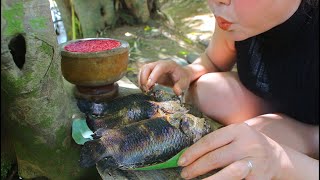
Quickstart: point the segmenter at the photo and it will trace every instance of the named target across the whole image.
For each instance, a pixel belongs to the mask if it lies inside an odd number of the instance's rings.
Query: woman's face
[[[300,4],[301,0],[208,0],[209,7],[215,16],[216,18],[216,22],[220,28],[228,32],[230,36],[233,40],[238,41],[243,40],[266,31],[283,22],[289,18],[296,10]]]

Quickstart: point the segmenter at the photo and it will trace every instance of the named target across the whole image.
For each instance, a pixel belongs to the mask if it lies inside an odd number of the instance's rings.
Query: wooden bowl
[[[65,43],[61,44],[61,68],[62,74],[67,81],[78,86],[91,87],[105,86],[106,85],[112,84],[122,78],[125,74],[127,70],[128,63],[129,49],[129,44],[125,41],[108,38],[86,38],[82,39],[72,40]],[[114,40],[120,42],[119,46],[112,49],[99,51],[95,52],[72,52],[65,49],[65,47],[72,43],[77,43],[91,40]]]

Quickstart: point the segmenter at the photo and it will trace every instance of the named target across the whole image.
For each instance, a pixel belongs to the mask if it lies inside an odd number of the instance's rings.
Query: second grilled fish
[[[85,167],[89,167],[98,162],[103,163],[107,166],[126,170],[145,166],[163,162],[169,159],[186,147],[188,147],[206,134],[210,132],[210,127],[207,121],[203,118],[198,118],[190,114],[176,113],[176,114],[148,119],[115,129],[105,129],[105,131],[100,131],[101,138],[86,142],[81,150],[80,157],[80,166]]]

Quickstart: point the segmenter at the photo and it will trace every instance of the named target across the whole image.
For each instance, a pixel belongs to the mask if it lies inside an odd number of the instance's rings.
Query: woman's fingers
[[[235,136],[235,132],[233,131],[232,130],[235,125],[230,125],[225,127],[224,127],[213,132],[203,137],[198,141],[187,149],[181,156],[179,159],[179,165],[182,166],[186,166],[190,164],[205,154],[216,149],[228,144],[234,140]]]
[[[190,77],[188,77],[188,73],[185,71],[188,71],[184,69],[179,65],[173,61],[163,60],[147,64],[142,67],[139,73],[138,81],[140,88],[144,91],[148,91],[157,83],[167,86],[168,86],[172,87],[175,94],[177,95],[181,95],[182,91],[186,90],[189,86],[190,82]]]
[[[189,179],[206,173],[212,170],[223,167],[224,168],[212,176],[207,179],[221,179],[240,180],[246,178],[247,180],[260,179],[271,179],[278,173],[280,165],[279,158],[282,151],[282,147],[270,139],[244,123],[240,124],[233,124],[217,130],[205,136],[193,145],[188,148],[182,155],[179,160],[179,165],[185,166],[181,174],[182,177]]]
[[[174,84],[173,89],[174,93],[177,95],[181,95],[183,91],[187,90],[190,84],[190,82],[188,78],[189,77],[182,77]]]
[[[148,89],[147,90],[146,86],[149,76],[153,69],[156,65],[156,63],[150,63],[145,65],[140,69],[138,79],[138,82],[140,87],[143,91],[147,91]]]
[[[244,159],[237,161],[229,165],[215,174],[205,179],[206,180],[221,180],[219,179],[228,180],[241,180],[245,178],[251,173],[253,166],[252,161],[251,161],[248,159]]]
[[[156,65],[151,72],[149,76],[146,84],[146,88],[149,90],[158,80],[160,77],[168,73],[173,73],[173,71],[175,64],[165,62],[163,63],[162,64],[160,60],[160,62],[156,64]]]
[[[155,83],[159,83],[165,85],[172,85],[179,81],[181,78],[181,72],[179,72],[179,65],[174,62],[175,61],[161,60],[163,61],[159,61],[147,64],[142,67],[139,73],[138,81],[140,88],[144,91],[148,91],[153,87]],[[178,72],[173,72],[176,71]]]
[[[210,152],[201,157],[186,167],[182,170],[181,175],[184,178],[190,179],[209,172],[214,169],[221,168],[226,166],[239,159],[238,154],[235,150],[237,147],[233,144],[232,143]]]

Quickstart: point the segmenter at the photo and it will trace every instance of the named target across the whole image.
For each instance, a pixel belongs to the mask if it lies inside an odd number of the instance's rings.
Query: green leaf
[[[83,145],[84,143],[93,139],[91,135],[94,133],[89,129],[89,128],[86,123],[86,120],[84,119],[75,119],[73,120],[72,129],[72,137],[77,144]]]
[[[185,51],[179,51],[178,53],[181,55],[186,55],[191,54],[189,52]]]
[[[191,40],[187,38],[183,38],[184,41],[189,44],[192,44],[192,40]]]
[[[151,27],[147,25],[146,27],[145,25],[144,31],[151,31],[153,29]]]
[[[129,67],[128,66],[127,71],[136,71],[138,69],[130,67]]]
[[[168,160],[162,163],[156,164],[155,165],[147,166],[139,168],[131,169],[134,170],[151,170],[162,169],[178,167],[178,161],[183,152],[188,148],[186,148],[182,150],[177,154]]]

